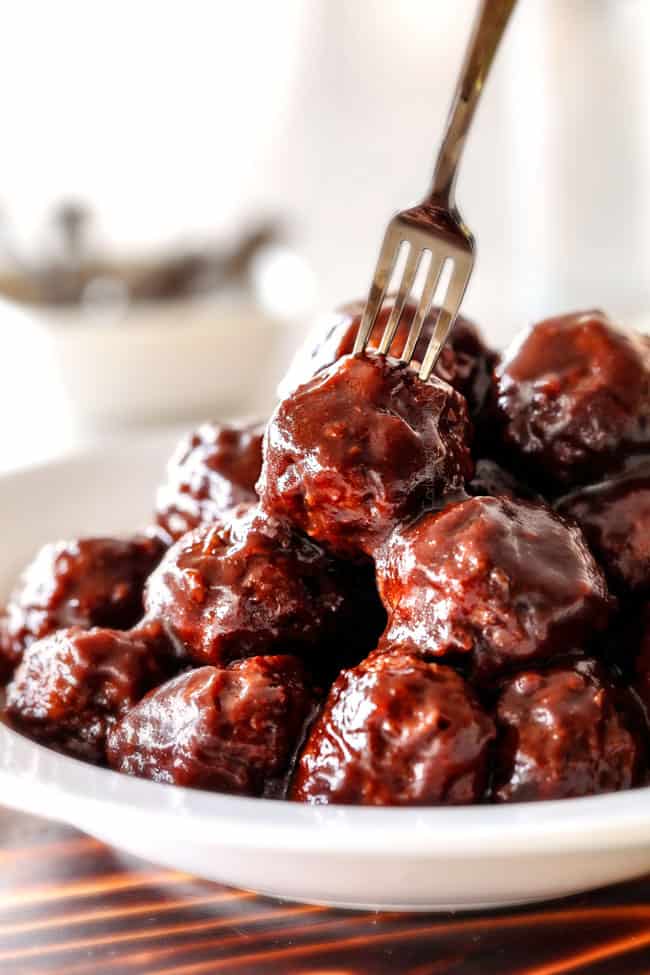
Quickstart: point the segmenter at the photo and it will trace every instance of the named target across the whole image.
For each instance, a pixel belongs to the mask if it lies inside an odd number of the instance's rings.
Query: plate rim
[[[157,831],[167,819],[178,824],[179,815],[190,820],[193,839],[211,846],[222,845],[215,837],[227,837],[227,845],[248,849],[268,848],[315,853],[396,856],[418,855],[490,859],[511,855],[623,849],[650,844],[650,786],[582,798],[496,805],[380,807],[344,805],[311,805],[283,800],[235,796],[139,779],[65,755],[33,741],[5,725],[0,725],[0,796],[16,809],[56,818],[89,831],[89,820],[101,806],[103,817],[139,819],[149,823],[155,812]]]

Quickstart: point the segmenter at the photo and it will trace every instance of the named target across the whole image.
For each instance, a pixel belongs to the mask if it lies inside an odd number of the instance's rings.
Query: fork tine
[[[431,252],[431,261],[420,300],[408,334],[407,340],[400,358],[404,363],[410,363],[413,357],[426,316],[429,312],[444,263],[444,257],[436,260],[433,252]]]
[[[456,319],[460,305],[470,277],[473,264],[470,262],[461,268],[456,260],[453,268],[448,288],[438,318],[419,372],[419,378],[424,381],[428,380],[437,361],[442,348]]]
[[[397,259],[401,243],[401,239],[392,223],[387,228],[375,271],[374,277],[353,348],[353,354],[357,355],[364,351],[386,294]]]
[[[394,338],[403,309],[410,294],[423,251],[416,248],[414,244],[409,242],[410,249],[399,289],[392,308],[391,313],[378,348],[379,354],[386,355]]]

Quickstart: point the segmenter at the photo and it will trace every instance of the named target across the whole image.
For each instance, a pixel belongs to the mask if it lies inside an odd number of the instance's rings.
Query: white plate
[[[244,799],[139,781],[56,754],[0,726],[0,798],[16,808],[65,821],[123,850],[196,875],[290,899],[362,908],[438,909],[491,907],[560,896],[640,875],[650,870],[650,789],[586,799],[495,807],[384,809],[344,807],[312,807],[276,801]],[[170,448],[168,439],[140,444],[132,442],[0,478],[0,526],[3,542],[0,584],[6,588],[17,569],[41,542],[74,533],[129,530],[146,522],[155,486]]]

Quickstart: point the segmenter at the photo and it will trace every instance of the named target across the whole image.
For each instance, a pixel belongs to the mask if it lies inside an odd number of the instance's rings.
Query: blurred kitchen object
[[[91,210],[71,202],[57,206],[48,225],[44,243],[22,253],[5,219],[2,237],[4,269],[0,268],[0,294],[29,308],[37,325],[33,338],[45,345],[81,433],[111,432],[121,427],[188,422],[216,414],[246,412],[269,412],[283,361],[285,327],[295,314],[308,314],[308,306],[296,307],[296,290],[288,289],[289,300],[283,303],[286,281],[275,283],[279,258],[290,256],[277,226],[266,221],[243,231],[226,245],[211,241],[144,256],[112,255],[94,237]],[[301,262],[294,258],[290,271],[297,286],[310,279]]]
[[[258,254],[281,237],[278,227],[268,221],[244,231],[227,246],[210,243],[178,246],[175,251],[138,258],[118,257],[103,253],[92,233],[92,215],[89,208],[77,202],[71,201],[57,205],[46,229],[45,246],[38,246],[32,254],[21,253],[19,244],[13,240],[11,225],[6,215],[0,229],[0,257],[5,267],[0,266],[0,292],[7,298],[30,305],[80,307],[92,312],[100,305],[112,307],[149,301],[160,301],[247,288],[251,263]]]

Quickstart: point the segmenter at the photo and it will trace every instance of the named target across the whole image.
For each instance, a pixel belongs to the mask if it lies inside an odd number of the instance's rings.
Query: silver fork
[[[377,352],[388,355],[403,311],[413,286],[420,263],[427,251],[432,257],[400,360],[411,363],[424,321],[431,305],[445,264],[451,262],[451,274],[438,317],[419,371],[420,379],[428,380],[456,319],[474,265],[475,239],[463,221],[455,204],[455,182],[467,134],[497,48],[517,0],[481,0],[452,103],[436,165],[431,192],[419,205],[398,213],[388,225],[353,350],[354,355],[365,350],[387,291],[402,245],[406,243],[409,248],[400,285]]]

